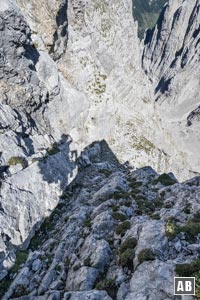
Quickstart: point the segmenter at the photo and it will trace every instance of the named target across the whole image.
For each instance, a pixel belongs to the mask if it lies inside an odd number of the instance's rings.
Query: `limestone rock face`
[[[49,100],[49,94],[48,90],[38,76],[36,70],[36,65],[39,55],[31,40],[31,31],[14,2],[4,0],[4,4],[0,6],[0,42],[1,46],[0,73],[0,84],[1,88],[0,95],[0,157],[0,179],[1,183],[0,200],[0,229],[1,237],[0,242],[1,262],[0,266],[3,267],[2,260],[6,268],[12,265],[15,258],[14,250],[17,246],[22,244],[28,239],[30,234],[35,226],[40,224],[42,219],[56,206],[60,195],[73,176],[74,163],[71,159],[69,147],[70,141],[67,136],[62,136],[57,143],[50,134],[48,121],[44,115],[44,111]]]
[[[39,10],[34,0],[29,1],[28,6],[23,0],[17,0],[18,4],[32,30],[32,38],[40,54],[36,66],[38,76],[47,89],[51,100],[44,111],[45,117],[51,125],[51,133],[57,140],[63,133],[71,135],[73,142],[73,149],[79,152],[89,143],[99,139],[106,139],[121,161],[127,161],[138,166],[152,165],[158,171],[172,171],[181,179],[185,179],[197,173],[199,165],[197,151],[199,143],[198,132],[198,123],[191,128],[185,126],[191,119],[198,120],[198,104],[197,89],[199,85],[198,78],[198,67],[193,75],[194,63],[198,56],[198,52],[192,60],[188,58],[187,68],[183,69],[188,73],[182,78],[191,77],[186,94],[184,81],[179,90],[179,78],[183,77],[178,59],[173,70],[176,80],[173,94],[182,99],[187,95],[189,110],[184,122],[185,110],[185,101],[172,101],[173,95],[164,100],[157,101],[155,106],[153,93],[162,77],[160,70],[169,66],[175,58],[173,43],[177,36],[176,48],[181,48],[185,27],[192,22],[190,33],[187,33],[186,43],[191,55],[195,50],[195,42],[190,46],[190,39],[198,23],[198,9],[190,21],[190,16],[195,3],[170,2],[166,13],[162,13],[159,19],[161,29],[155,29],[152,34],[148,31],[143,50],[137,35],[137,25],[132,16],[132,2],[128,0],[124,1],[67,1],[41,1],[41,9]],[[174,22],[177,28],[171,28],[172,16],[178,6],[182,7],[181,18],[177,17]],[[166,53],[171,53],[162,56],[161,52],[165,45],[166,39],[170,45]],[[187,10],[187,20],[182,27],[183,18],[185,20],[184,10]],[[156,63],[156,57],[163,58],[161,64]],[[147,41],[150,34],[154,42]],[[194,39],[198,41],[198,30]],[[165,103],[160,110],[160,103]],[[163,33],[157,35],[156,30]],[[167,31],[171,39],[167,39]],[[177,102],[175,110],[173,104]],[[170,68],[169,74],[173,73]],[[149,74],[145,76],[144,71]],[[150,76],[153,83],[149,81]]]
[[[165,6],[158,20],[157,24],[153,30],[148,30],[145,37],[142,64],[154,87],[154,99],[156,107],[161,119],[162,125],[166,129],[173,140],[176,148],[182,153],[182,155],[189,166],[190,173],[199,172],[199,161],[197,152],[200,146],[199,129],[199,105],[200,101],[199,90],[200,79],[199,75],[200,71],[199,56],[199,45],[200,1],[170,1]]]
[[[139,282],[143,273],[148,270],[146,279],[148,290],[152,289],[154,279],[148,277],[150,267],[157,277],[166,270],[168,274],[173,274],[176,263],[190,262],[196,259],[199,247],[198,233],[189,240],[186,232],[169,238],[166,228],[187,225],[199,207],[199,177],[180,185],[172,174],[160,178],[157,172],[173,171],[177,178],[186,179],[199,172],[199,46],[199,1],[170,1],[165,7],[154,30],[147,31],[143,46],[137,35],[137,24],[132,17],[132,0],[90,0],[86,1],[64,0],[35,1],[15,0],[0,0],[0,7],[0,280],[4,278],[6,287],[11,286],[1,296],[5,299],[35,300],[76,299],[109,300],[117,296],[117,300],[146,297],[154,298],[154,290],[149,294],[140,287],[134,293],[135,271]],[[121,257],[120,250],[129,235],[137,241],[137,245],[130,249]],[[148,167],[133,171],[128,163],[120,164],[117,158],[122,162],[128,161],[136,167],[152,166],[156,171]],[[165,291],[160,293],[161,299],[173,292],[164,286]],[[167,224],[171,217],[179,224]],[[26,250],[30,253],[21,251],[16,258],[16,249]],[[107,281],[96,284],[103,275]],[[75,181],[66,189],[74,176],[78,172]],[[142,264],[143,255],[150,262]],[[153,239],[150,250],[148,235]],[[33,233],[41,226],[37,236]],[[156,285],[160,287],[160,281],[156,279]],[[96,143],[104,138],[107,142]],[[170,183],[173,187],[164,187]],[[182,210],[183,205],[188,214]],[[16,260],[15,266],[9,270]]]
[[[16,299],[21,300],[47,300],[51,299],[66,300],[113,300],[136,300],[151,299],[168,300],[173,299],[173,277],[182,273],[186,276],[198,276],[199,260],[199,218],[200,196],[200,177],[179,184],[169,173],[161,176],[149,167],[139,169],[135,171],[125,165],[121,165],[114,156],[105,141],[94,143],[85,149],[80,160],[88,160],[90,164],[80,166],[76,177],[65,190],[58,205],[49,218],[45,219],[43,224],[33,237],[26,251],[18,252],[16,263],[4,279],[0,294],[2,300]],[[120,176],[124,184],[120,186],[112,185],[112,192],[106,188],[108,182],[118,181]],[[99,201],[89,201],[98,193]],[[188,300],[193,299],[192,296],[188,296]]]

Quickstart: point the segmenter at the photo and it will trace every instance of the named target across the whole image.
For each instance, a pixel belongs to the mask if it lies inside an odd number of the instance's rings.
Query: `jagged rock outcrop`
[[[199,172],[199,161],[197,152],[200,147],[199,130],[200,126],[199,119],[199,108],[200,100],[199,91],[200,77],[199,79],[200,67],[199,61],[200,53],[199,41],[200,39],[200,4],[199,0],[187,1],[178,0],[180,1],[170,1],[165,6],[154,29],[152,30],[147,30],[144,42],[143,58],[142,63],[144,70],[149,77],[154,87],[155,94],[154,99],[156,102],[156,109],[162,121],[162,127],[166,129],[173,140],[176,148],[178,148],[188,165],[190,165],[189,171],[192,173]]]
[[[56,142],[50,134],[48,119],[45,119],[44,112],[50,96],[48,90],[38,76],[36,70],[36,65],[39,55],[32,42],[30,29],[21,14],[18,8],[11,2],[4,2],[0,9],[0,18],[1,22],[0,31],[1,54],[0,69],[0,84],[1,88],[0,97],[0,152],[1,159],[0,180],[1,184],[0,199],[0,254],[1,252],[0,265],[1,271],[11,266],[15,258],[15,248],[27,239],[34,226],[42,220],[57,204],[59,197],[63,190],[69,182],[73,172],[74,167],[69,148],[70,140],[67,136],[63,136]]]
[[[57,207],[33,238],[27,251],[18,252],[16,264],[4,280],[0,290],[3,300],[13,299],[24,300],[48,299],[67,300],[109,300],[113,299],[126,300],[157,299],[161,300],[174,299],[173,292],[173,275],[199,276],[200,265],[198,258],[200,249],[199,242],[200,177],[197,177],[180,185],[171,174],[164,174],[160,176],[150,167],[134,170],[120,164],[106,143],[103,141],[89,145],[78,159],[79,170],[75,179],[65,191]],[[199,294],[199,286],[195,291]],[[194,299],[188,295],[188,300]]]

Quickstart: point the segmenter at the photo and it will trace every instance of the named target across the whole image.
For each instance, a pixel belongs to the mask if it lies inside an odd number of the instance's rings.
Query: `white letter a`
[[[184,288],[183,283],[182,281],[178,281],[177,290],[178,291],[184,292]]]

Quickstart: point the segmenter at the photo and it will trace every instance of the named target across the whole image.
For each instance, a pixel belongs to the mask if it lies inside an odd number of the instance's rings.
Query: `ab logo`
[[[174,295],[195,295],[195,277],[175,277],[174,280]]]

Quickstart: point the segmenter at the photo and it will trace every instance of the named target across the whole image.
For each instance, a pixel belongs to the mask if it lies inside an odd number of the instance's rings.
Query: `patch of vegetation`
[[[60,153],[60,150],[57,143],[55,142],[54,142],[51,147],[47,149],[48,156],[49,155],[53,155],[58,153],[59,151]]]
[[[160,220],[160,216],[159,213],[155,213],[151,215],[151,218],[154,220]]]
[[[135,182],[130,182],[129,185],[129,187],[134,189],[139,187],[143,185],[144,184],[140,181],[133,181]]]
[[[183,277],[195,277],[196,281],[195,279],[196,284],[195,289],[195,295],[194,299],[197,300],[199,300],[200,298],[200,259],[197,259],[190,263],[184,264],[177,264],[175,267],[175,271],[178,276]]]
[[[59,274],[62,270],[61,264],[60,266],[58,263],[55,267],[55,270],[59,272]]]
[[[143,200],[145,199],[136,199],[137,207],[138,205],[137,211],[136,211],[138,215],[147,214],[152,214],[150,213],[154,212],[154,205],[152,201],[150,201],[147,199]]]
[[[24,251],[18,251],[16,254],[16,260],[14,265],[13,266],[12,268],[11,266],[10,273],[15,274],[13,273],[17,273],[20,268],[21,265],[26,262],[26,261],[28,257],[28,251],[22,250]]]
[[[134,249],[128,248],[125,251],[119,255],[119,262],[122,267],[125,267],[132,271],[133,271],[134,266],[133,264],[133,260],[135,256],[135,253]]]
[[[165,225],[165,232],[168,238],[171,240],[178,234],[177,228],[178,228],[174,219],[170,218],[171,219],[168,219]]]
[[[8,164],[9,166],[13,166],[19,164],[23,167],[23,169],[27,167],[28,165],[28,164],[25,158],[23,157],[18,156],[14,156],[12,157],[8,160]]]
[[[113,299],[116,299],[117,289],[117,287],[114,279],[102,279],[104,280],[100,280],[96,285],[95,288],[98,290],[103,290],[107,291],[108,295]]]
[[[100,168],[99,173],[106,175],[108,178],[112,173],[113,172],[107,169],[101,169]]]
[[[73,271],[75,272],[79,270],[80,266],[78,264],[73,267]]]
[[[117,212],[119,208],[119,206],[115,205],[113,205],[112,208],[113,212]]]
[[[91,267],[91,259],[89,255],[84,261],[84,265],[88,267]]]
[[[128,237],[130,238],[128,238],[124,241],[120,247],[120,248],[119,252],[122,253],[128,249],[131,248],[129,249],[133,249],[135,248],[137,244],[137,240],[134,238]]]
[[[86,219],[83,223],[83,226],[90,228],[91,228],[92,224],[91,225],[91,220],[90,219]]]
[[[169,175],[165,173],[161,175],[160,176],[152,182],[155,184],[160,183],[165,186],[170,186],[175,184],[176,182],[177,184],[177,181],[169,176]]]
[[[127,200],[123,202],[123,205],[127,207],[131,207],[132,203],[133,202]]]
[[[155,145],[150,141],[143,136],[139,137],[139,138],[135,136],[132,136],[133,144],[132,143],[133,148],[137,150],[138,151],[144,151],[148,154],[150,155],[155,148]]]
[[[137,188],[136,188],[132,189],[132,191],[130,192],[130,196],[135,197],[133,198],[137,197],[137,195],[141,193],[141,190]]]
[[[131,225],[129,221],[125,221],[121,223],[117,226],[116,230],[116,234],[119,235],[123,236],[127,230],[131,228]]]
[[[28,252],[23,250],[24,251],[18,251],[16,254],[16,259],[15,263],[11,268],[9,271],[7,276],[1,281],[0,282],[0,298],[2,298],[5,293],[6,293],[9,288],[10,285],[12,281],[13,275],[18,272],[21,266],[21,265],[25,263],[28,257]],[[22,293],[22,290],[21,291]]]
[[[163,203],[160,199],[152,200],[151,201],[144,197],[140,197],[138,196],[135,200],[137,204],[138,208],[137,209],[137,214],[141,215],[144,214],[148,214],[152,215],[153,212],[157,209],[162,207]]]
[[[129,198],[130,194],[127,192],[115,191],[113,195],[113,198],[116,200],[125,199]]]
[[[23,296],[28,295],[29,292],[27,290],[26,286],[25,286],[21,284],[19,285],[17,285],[13,294],[12,293],[12,298],[18,298]]]
[[[184,264],[177,264],[175,267],[175,271],[179,276],[184,277],[188,277],[192,276],[195,273],[200,272],[200,259],[197,259],[190,263]]]
[[[143,249],[138,255],[138,260],[140,264],[144,262],[145,261],[151,261],[155,259],[155,255],[151,249],[149,248],[145,249]]]
[[[200,234],[200,214],[199,212],[193,216],[194,217],[189,220],[188,220],[186,224],[182,225],[180,225],[176,224],[175,220],[171,219],[168,220],[165,227],[166,235],[171,239],[175,238],[175,236],[182,232],[184,232],[186,235],[186,240],[190,242],[195,242],[196,238],[197,235]]]
[[[50,232],[54,227],[53,219],[55,212],[50,216],[45,218],[45,219],[38,231],[37,230],[31,241],[29,246],[29,250],[30,249],[33,251],[39,248],[46,236],[49,235]]]
[[[69,268],[70,264],[70,260],[67,256],[67,258],[65,258],[64,263],[65,267],[68,268]]]
[[[127,216],[124,214],[117,212],[113,212],[112,216],[115,220],[122,221],[123,221],[127,220]]]
[[[10,280],[8,276],[5,277],[7,278],[5,278],[1,281],[0,282],[0,297],[2,300],[2,298],[9,288],[12,281]]]
[[[69,219],[69,217],[67,216],[64,217],[64,222],[67,223]]]
[[[36,50],[37,49],[38,49],[39,46],[37,42],[33,42],[35,43],[33,44]]]
[[[189,203],[187,203],[183,209],[183,212],[186,214],[190,214],[191,212],[191,204]]]

